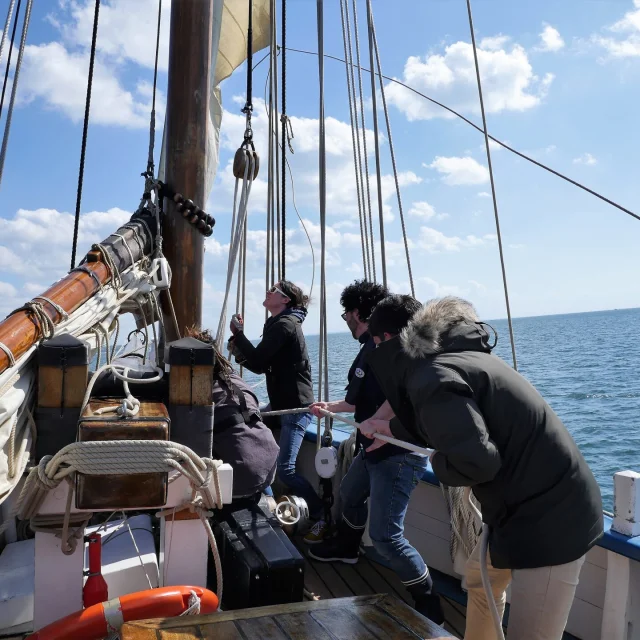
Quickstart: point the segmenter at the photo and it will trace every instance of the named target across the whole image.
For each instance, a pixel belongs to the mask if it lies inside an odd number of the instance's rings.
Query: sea
[[[582,451],[600,485],[605,509],[611,511],[613,507],[613,473],[624,470],[640,471],[640,344],[637,331],[640,326],[640,309],[617,310],[522,318],[514,318],[513,323],[518,369],[538,390],[561,418]],[[360,346],[350,333],[328,334],[330,399],[343,399],[348,369]],[[489,321],[500,336],[494,353],[511,364],[512,360],[507,320]],[[306,337],[314,376],[314,389],[318,384],[318,335]],[[245,376],[263,403],[268,401],[262,378],[246,371]],[[350,430],[347,425],[340,426],[334,428]]]

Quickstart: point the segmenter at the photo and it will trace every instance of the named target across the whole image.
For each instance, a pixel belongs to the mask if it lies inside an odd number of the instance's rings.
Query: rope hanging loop
[[[246,169],[247,165],[253,160],[253,175],[251,179],[255,180],[258,176],[260,165],[259,154],[256,152],[252,139],[247,140],[245,137],[245,140],[239,149],[235,153],[233,165],[233,173],[235,178],[242,181],[247,173]]]

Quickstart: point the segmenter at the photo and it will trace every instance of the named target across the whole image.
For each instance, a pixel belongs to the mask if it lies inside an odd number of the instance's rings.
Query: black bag
[[[252,607],[303,601],[304,577],[304,560],[282,529],[276,518],[267,511],[254,504],[241,509],[221,512],[213,527],[220,554],[224,581],[222,609],[229,610]],[[216,579],[214,563],[210,557],[209,588],[215,589]]]

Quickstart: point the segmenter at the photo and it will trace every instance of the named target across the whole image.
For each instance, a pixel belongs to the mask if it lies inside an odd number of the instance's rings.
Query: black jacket
[[[355,407],[354,418],[356,422],[362,422],[373,416],[386,399],[376,379],[367,362],[369,355],[376,347],[372,337],[366,332],[359,337],[361,347],[348,373],[348,383],[345,401]],[[386,444],[370,453],[366,453],[366,449],[375,441],[366,437],[358,430],[356,437],[356,451],[365,450],[364,455],[372,462],[377,462],[397,453],[407,453],[405,450],[390,444]]]
[[[390,424],[394,437],[426,444],[437,451],[432,461],[434,471],[442,483],[451,486],[470,486],[481,504],[484,522],[491,526],[490,549],[492,564],[498,568],[520,569],[559,565],[578,559],[592,547],[603,533],[603,516],[600,490],[592,473],[572,438],[556,414],[529,382],[499,358],[490,354],[488,333],[481,323],[449,317],[435,304],[426,304],[401,335],[382,344],[368,359],[397,417]]]
[[[304,336],[302,330],[302,323],[306,315],[306,309],[287,309],[276,316],[272,317],[265,323],[261,342],[255,347],[241,331],[233,338],[233,347],[237,362],[257,374],[266,374],[266,384],[272,410],[281,410],[307,406],[314,401],[312,386],[311,369]]]
[[[232,372],[229,381],[215,380],[213,388],[214,414],[213,447],[213,457],[221,459],[233,466],[233,497],[245,497],[253,495],[269,486],[274,480],[279,449],[270,429],[261,421],[258,400],[254,393],[243,379]]]

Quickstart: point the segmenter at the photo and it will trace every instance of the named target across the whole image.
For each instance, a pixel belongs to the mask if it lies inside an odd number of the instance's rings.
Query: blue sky
[[[572,0],[520,3],[498,0],[477,0],[473,5],[491,134],[629,207],[640,210],[637,107],[640,82],[640,0]],[[93,1],[35,1],[0,197],[0,312],[8,312],[45,288],[68,269],[85,96]],[[502,150],[492,153],[513,314],[521,316],[638,306],[638,221]],[[463,122],[449,118],[406,90],[387,86],[390,113],[418,296],[423,300],[450,292],[470,298],[485,318],[504,317],[505,311],[483,136]],[[108,234],[136,208],[143,186],[139,174],[145,169],[155,33],[156,0],[103,0],[82,206],[81,251]],[[480,123],[465,3],[461,0],[373,2],[384,74],[402,79]],[[344,64],[326,60],[329,330],[343,330],[337,301],[342,287],[361,274],[361,255]],[[216,325],[224,283],[233,187],[228,165],[243,136],[244,66],[222,84],[224,114],[219,172],[207,208],[218,219],[213,239],[207,240],[204,325]],[[317,180],[318,83],[316,58],[291,52],[288,56],[288,113],[292,117],[295,153],[291,158],[299,208],[317,247],[319,243]],[[256,140],[264,165],[249,206],[248,332],[258,336],[263,319],[266,165],[263,93],[267,67],[264,62],[254,74]],[[397,291],[409,290],[397,206],[392,188],[387,134],[381,144],[390,285]],[[315,1],[288,0],[288,45],[317,51]],[[289,277],[309,288],[312,274],[310,250],[289,202]],[[325,52],[343,57],[338,1],[325,1]],[[164,112],[169,3],[164,1],[159,107]],[[317,304],[306,323],[308,333],[317,333]],[[360,35],[365,41],[365,4],[359,0]],[[365,98],[370,99],[370,79],[365,75]],[[370,106],[365,113],[369,130],[373,124]],[[7,0],[0,1],[0,16],[6,15]]]

